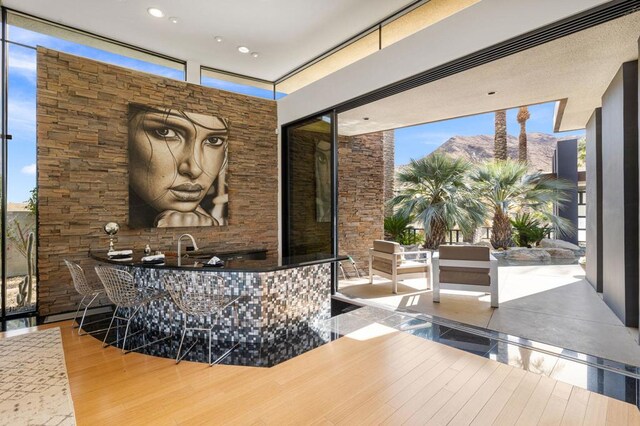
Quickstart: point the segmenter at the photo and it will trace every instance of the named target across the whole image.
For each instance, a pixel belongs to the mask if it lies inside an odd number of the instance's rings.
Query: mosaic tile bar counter
[[[140,265],[118,265],[117,267],[131,272],[139,286],[155,291],[165,291],[163,275],[176,269],[192,274],[211,274],[221,276],[225,281],[225,297],[242,297],[236,305],[237,313],[229,306],[221,316],[187,317],[188,327],[210,327],[213,321],[213,338],[219,342],[237,342],[249,344],[265,344],[284,339],[288,336],[315,329],[315,325],[329,318],[331,311],[330,291],[331,285],[331,262],[336,259],[327,259],[325,263],[319,263],[308,265],[284,266],[265,272],[228,270],[222,269],[155,267]],[[168,295],[149,304],[137,317],[136,328],[145,328],[164,335],[181,335],[184,323],[184,314]]]

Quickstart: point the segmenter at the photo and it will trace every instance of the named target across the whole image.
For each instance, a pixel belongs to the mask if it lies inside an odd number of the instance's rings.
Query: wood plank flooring
[[[640,425],[640,413],[636,407],[577,387],[384,327],[375,325],[323,346],[270,369],[232,366],[215,366],[186,362],[176,365],[172,360],[131,353],[124,356],[115,348],[102,349],[101,342],[90,336],[78,336],[68,321],[36,328],[61,327],[66,360],[78,425],[113,424],[195,425],[202,424],[345,425],[368,424],[397,425],[401,424],[466,425],[514,424],[601,425]],[[5,333],[4,337],[34,330]]]

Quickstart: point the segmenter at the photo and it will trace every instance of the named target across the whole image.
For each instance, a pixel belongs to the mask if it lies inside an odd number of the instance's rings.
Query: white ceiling
[[[595,108],[601,105],[601,97],[621,64],[638,58],[638,39],[640,35],[640,11],[621,18],[472,69],[340,114],[339,119],[339,134],[352,135],[403,127],[519,106],[568,99],[559,130],[565,131],[583,128]],[[495,91],[496,95],[488,96],[489,91]],[[369,116],[368,122],[362,119]]]
[[[192,60],[207,66],[272,81],[357,34],[412,2],[407,0],[181,0],[2,0],[4,6],[42,18],[137,46],[183,60]],[[158,7],[166,13],[164,19],[154,18],[147,13],[148,7]],[[236,48],[242,44],[261,55],[257,58],[239,53]],[[178,17],[178,24],[170,23],[167,17]],[[223,36],[223,43],[216,43],[214,36]]]

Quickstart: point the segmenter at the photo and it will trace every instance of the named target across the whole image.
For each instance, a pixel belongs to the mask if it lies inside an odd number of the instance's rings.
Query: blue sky
[[[35,49],[9,44],[9,124],[8,133],[14,137],[9,143],[8,170],[8,188],[7,201],[12,202],[24,202],[29,198],[29,194],[36,184],[36,54]],[[452,136],[463,135],[493,134],[494,114],[490,113],[399,129],[396,130],[395,160],[398,165],[408,163],[410,158],[419,158],[431,152]],[[29,46],[40,45],[58,50],[163,76],[180,80],[184,79],[183,71],[141,61],[12,26],[9,26],[9,40]],[[531,117],[527,124],[528,132],[552,133],[553,110],[554,103],[530,106]],[[273,95],[270,91],[204,77],[202,84],[218,88],[268,98]],[[508,134],[518,135],[519,129],[516,119],[517,109],[507,111]],[[579,135],[585,132],[569,132],[568,134]]]
[[[36,89],[37,85],[36,74],[36,50],[9,43],[9,59],[8,134],[13,135],[8,147],[8,170],[7,183],[8,187],[7,200],[11,202],[24,202],[29,198],[30,192],[36,185]],[[29,46],[41,45],[58,50],[124,66],[173,78],[183,80],[184,76],[182,71],[118,55],[15,27],[10,25],[8,39]]]
[[[453,136],[471,136],[483,134],[494,135],[494,113],[483,114],[420,125],[395,130],[395,165],[407,164],[411,158],[418,159],[432,152]],[[527,132],[536,132],[552,134],[558,136],[583,135],[585,131],[575,131],[559,133],[553,133],[554,102],[544,104],[534,105],[529,107],[531,117],[527,122]],[[518,135],[520,130],[516,119],[517,109],[507,110],[507,133],[513,135]]]
[[[8,188],[7,201],[12,202],[24,202],[29,198],[30,192],[36,184],[36,50],[10,43],[9,52],[9,105],[8,112],[9,118],[8,131],[13,137],[9,144],[8,167]],[[150,73],[180,80],[185,80],[183,71],[119,55],[9,25],[8,40],[32,47],[39,45],[77,55]],[[204,78],[201,84],[250,95],[269,98],[273,96],[272,91],[237,84],[210,78]]]
[[[35,91],[36,83],[35,52],[23,47],[11,46],[9,50],[9,90],[8,108],[9,120],[7,133],[12,135],[13,139],[8,142],[8,173],[7,180],[8,188],[7,201],[12,202],[21,202],[28,199],[30,190],[35,186],[36,131],[35,120]]]

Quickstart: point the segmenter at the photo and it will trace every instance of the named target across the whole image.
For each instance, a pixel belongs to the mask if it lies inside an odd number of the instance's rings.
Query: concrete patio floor
[[[422,313],[477,326],[633,365],[640,366],[640,347],[638,343],[638,329],[625,327],[584,278],[584,272],[578,264],[508,264],[503,261],[499,268],[500,306],[497,310],[490,307],[488,294],[442,291],[440,304],[432,302],[432,294],[424,279],[407,280],[398,284],[398,295],[392,294],[390,280],[374,276],[374,285],[368,284],[368,278],[340,279],[339,292],[358,304],[371,305],[396,310]]]

